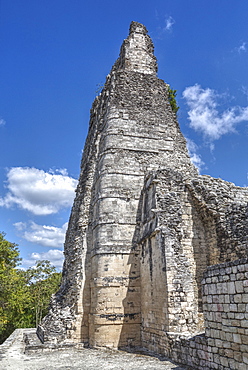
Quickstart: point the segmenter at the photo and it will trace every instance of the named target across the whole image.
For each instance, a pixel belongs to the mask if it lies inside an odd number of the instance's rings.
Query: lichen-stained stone
[[[192,336],[204,330],[203,304],[210,308],[205,317],[215,322],[210,329],[206,328],[206,334],[214,330],[210,339],[219,340],[220,332],[213,327],[218,327],[221,313],[226,311],[224,305],[233,305],[230,314],[239,313],[244,316],[247,291],[241,284],[248,284],[235,265],[229,268],[219,282],[216,276],[211,279],[211,272],[201,294],[201,280],[208,266],[247,257],[248,235],[248,190],[222,180],[200,175],[190,160],[185,141],[168,99],[168,85],[156,76],[157,65],[152,42],[145,27],[141,23],[131,22],[129,35],[121,47],[120,55],[107,78],[103,89],[92,105],[88,134],[82,158],[80,176],[66,236],[64,253],[65,258],[61,288],[52,298],[50,310],[38,328],[38,335],[44,342],[63,343],[82,343],[86,346],[120,348],[141,347],[179,360],[185,358],[201,368],[203,362],[198,358],[193,359],[193,349],[188,350],[180,340],[181,335]],[[199,348],[206,346],[206,339],[196,336],[196,343]],[[214,355],[205,351],[209,362]],[[227,273],[234,277],[230,286]],[[234,280],[242,278],[242,283],[235,284]],[[222,301],[216,301],[218,295],[222,296]],[[174,349],[180,348],[181,354]]]

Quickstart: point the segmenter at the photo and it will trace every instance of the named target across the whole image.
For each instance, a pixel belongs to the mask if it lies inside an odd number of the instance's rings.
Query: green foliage
[[[51,295],[57,291],[61,277],[61,273],[57,273],[54,267],[47,261],[40,261],[36,262],[36,266],[25,271],[17,268],[18,265],[21,260],[19,256],[19,251],[16,244],[6,241],[4,233],[0,233],[0,344],[17,328],[28,327],[36,327],[47,312]]]
[[[28,288],[30,295],[32,298],[29,307],[30,315],[32,318],[32,326],[36,326],[41,322],[42,318],[47,314],[49,302],[52,294],[56,292],[60,283],[61,277],[61,273],[57,273],[55,267],[51,265],[50,261],[45,260],[36,262],[36,266],[32,268],[27,269],[25,273],[27,280]]]
[[[5,238],[5,234],[3,232],[1,233],[0,234],[0,269],[3,270],[16,267],[19,263],[21,259],[19,257],[19,251],[16,244],[8,242]]]
[[[179,111],[179,105],[178,107],[176,99],[177,91],[178,90],[173,90],[169,85],[168,87],[168,96],[171,107],[173,112],[177,114],[178,109]]]
[[[0,233],[0,336],[7,337],[13,330],[20,315],[18,315],[24,311],[21,303],[20,305],[20,299],[23,303],[23,299],[20,297],[24,294],[23,287],[24,287],[22,278],[19,275],[16,268],[20,260],[19,256],[19,252],[16,245],[7,241],[4,233]]]

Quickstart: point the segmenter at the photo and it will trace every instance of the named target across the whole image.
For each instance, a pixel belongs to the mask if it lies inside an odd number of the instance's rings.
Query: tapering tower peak
[[[157,61],[154,55],[154,48],[153,43],[150,37],[147,33],[146,27],[140,23],[136,22],[131,22],[129,32],[128,38],[124,40],[120,51],[120,55],[118,59],[115,64],[114,69],[131,71],[146,74],[156,75],[157,71]]]
[[[148,34],[147,28],[142,24],[138,22],[132,21],[130,25],[129,32],[129,34],[134,33],[140,33],[145,35]]]

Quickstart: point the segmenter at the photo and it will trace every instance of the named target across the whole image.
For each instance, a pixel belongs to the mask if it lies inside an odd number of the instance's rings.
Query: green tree
[[[1,232],[0,235],[0,271],[4,271],[9,269],[14,268],[20,263],[21,259],[19,256],[19,251],[17,247],[17,244],[13,243],[10,242],[5,239],[5,233]]]
[[[178,90],[175,90],[171,89],[170,85],[168,85],[168,98],[173,112],[177,114],[178,109],[179,111],[179,105],[178,107],[176,99],[177,91]]]
[[[61,273],[56,272],[55,268],[51,265],[50,261],[38,261],[34,267],[26,270],[17,269],[21,259],[17,245],[6,240],[4,233],[0,233],[0,344],[17,328],[32,327],[36,327],[47,312],[51,295],[57,291],[60,283]]]
[[[61,273],[56,272],[55,267],[51,265],[50,261],[46,260],[41,261],[37,261],[36,266],[31,268],[27,269],[25,273],[27,281],[28,288],[31,299],[29,306],[29,311],[32,317],[32,326],[37,326],[41,321],[48,311],[49,302],[50,302],[51,295],[57,291],[60,283],[61,277]]]
[[[5,239],[5,234],[0,232],[0,342],[6,339],[16,327],[23,327],[23,318],[25,314],[25,308],[29,301],[27,289],[25,282],[25,279],[21,271],[16,268],[20,262],[19,252],[16,244],[10,242]]]

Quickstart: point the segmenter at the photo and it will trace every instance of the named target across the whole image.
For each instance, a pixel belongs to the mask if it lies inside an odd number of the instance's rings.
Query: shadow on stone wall
[[[118,347],[119,349],[123,349],[132,350],[141,347],[141,299],[140,295],[141,293],[140,270],[140,247],[138,243],[140,238],[141,217],[143,204],[143,195],[141,195],[139,200],[137,213],[136,216],[136,226],[132,240],[132,248],[128,260],[128,264],[130,267],[129,273],[129,277],[126,296],[122,303],[124,311],[123,323],[120,336]]]

